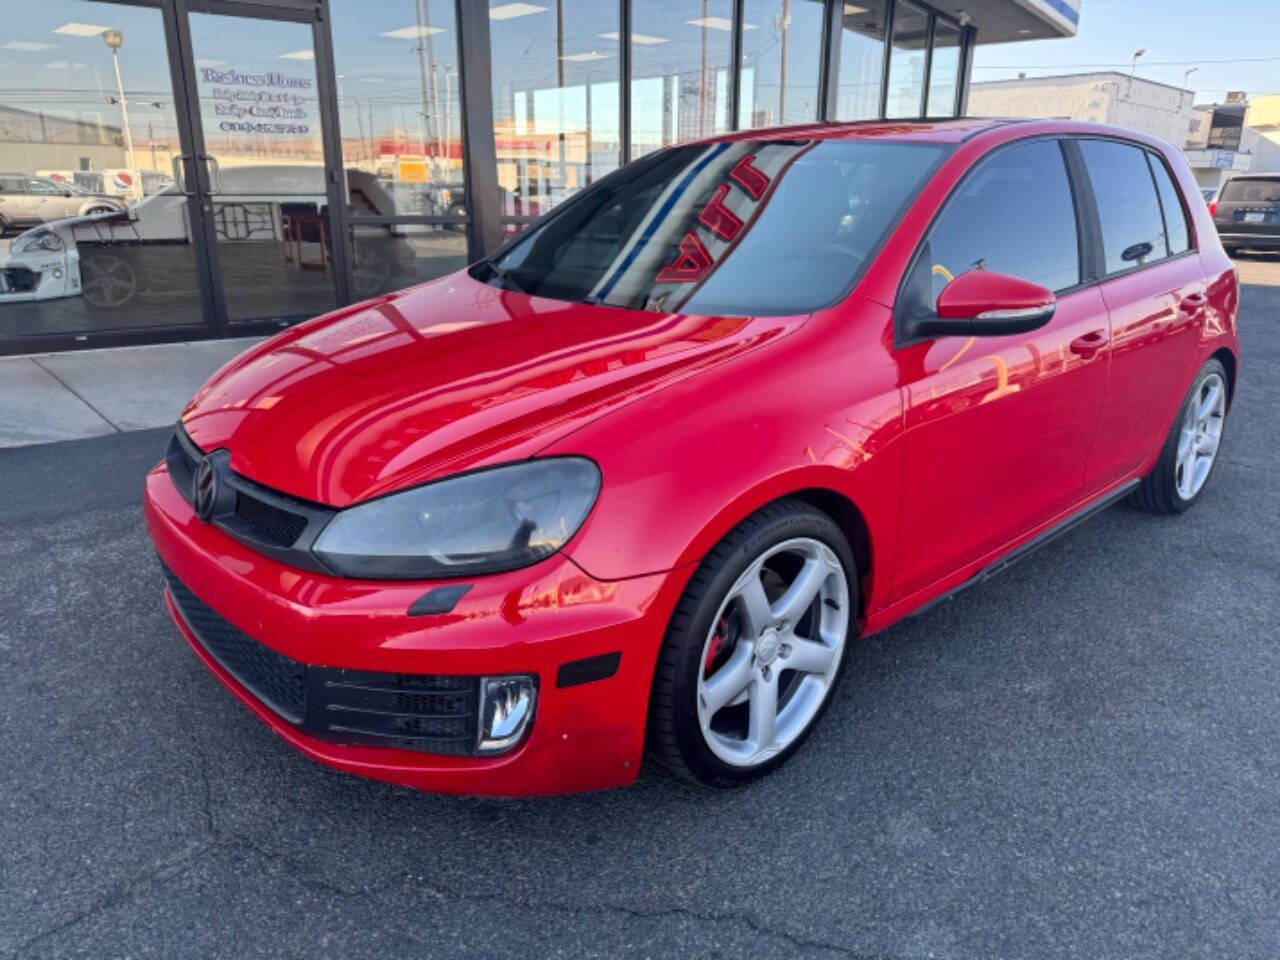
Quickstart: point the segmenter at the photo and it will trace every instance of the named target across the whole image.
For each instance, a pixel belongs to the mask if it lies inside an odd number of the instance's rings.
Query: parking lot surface
[[[1243,368],[1220,462],[1201,504],[1182,518],[1155,518],[1121,506],[1108,510],[988,583],[849,649],[846,676],[820,728],[789,765],[757,786],[720,794],[686,788],[649,766],[630,790],[546,800],[497,801],[433,797],[325,771],[278,741],[197,662],[161,606],[161,576],[140,523],[140,478],[163,449],[165,431],[131,433],[0,452],[0,957],[46,957],[737,957],[1278,957],[1280,944],[1280,258],[1243,261]]]

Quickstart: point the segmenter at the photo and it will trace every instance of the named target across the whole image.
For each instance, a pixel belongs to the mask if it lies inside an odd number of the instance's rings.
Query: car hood
[[[295,327],[253,348],[216,373],[183,410],[182,425],[201,449],[228,448],[233,469],[257,482],[303,499],[339,507],[467,469],[527,457],[612,409],[781,336],[800,325],[805,317],[702,317],[566,303],[501,290],[460,274],[354,306]]]

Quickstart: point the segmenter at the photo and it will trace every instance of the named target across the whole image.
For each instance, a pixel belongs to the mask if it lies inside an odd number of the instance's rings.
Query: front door
[[[205,0],[188,3],[184,58],[195,148],[186,161],[185,187],[196,197],[211,262],[219,327],[229,333],[246,332],[249,325],[282,325],[334,309],[338,301],[335,232],[330,214],[337,192],[336,159],[329,155],[316,48],[322,42],[315,10],[284,10]]]
[[[1097,287],[1082,286],[1076,209],[1060,142],[1044,139],[1007,145],[981,161],[952,194],[922,249],[934,281],[934,298],[951,278],[973,269],[988,269],[1031,281],[1058,292],[1057,310],[1048,325],[1031,333],[1000,337],[941,337],[899,349],[905,420],[904,491],[893,595],[900,600],[997,550],[1013,539],[1071,507],[1081,496],[1088,453],[1105,394],[1109,364],[1107,311]]]

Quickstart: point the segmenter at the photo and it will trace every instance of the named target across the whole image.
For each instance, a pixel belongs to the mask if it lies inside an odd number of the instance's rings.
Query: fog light
[[[536,682],[533,677],[525,675],[480,678],[480,728],[477,749],[479,753],[498,753],[508,750],[518,743],[532,720],[536,697]]]

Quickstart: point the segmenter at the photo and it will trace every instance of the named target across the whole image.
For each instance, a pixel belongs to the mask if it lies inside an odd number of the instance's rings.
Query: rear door
[[[1207,304],[1207,285],[1200,259],[1192,246],[1185,199],[1160,154],[1134,143],[1096,138],[1076,140],[1097,215],[1096,269],[1104,279],[1099,288],[1109,311],[1111,331],[1111,375],[1106,402],[1089,458],[1085,490],[1103,488],[1137,469],[1163,441],[1175,409],[1187,385],[1199,329]]]
[[[948,281],[967,271],[985,269],[1015,276],[1054,290],[1059,301],[1049,324],[1029,333],[995,337],[938,337],[898,348],[906,427],[903,504],[893,594],[899,600],[986,556],[1073,506],[1081,495],[1086,460],[1107,385],[1107,312],[1097,287],[1088,285],[1082,262],[1077,206],[1058,139],[1020,141],[998,149],[977,164],[954,191],[931,228],[913,268],[931,271],[934,300]]]
[[[1248,246],[1250,239],[1267,239],[1270,246],[1280,242],[1280,175],[1268,178],[1256,177],[1231,179],[1223,188],[1215,209],[1214,223],[1226,244]]]

